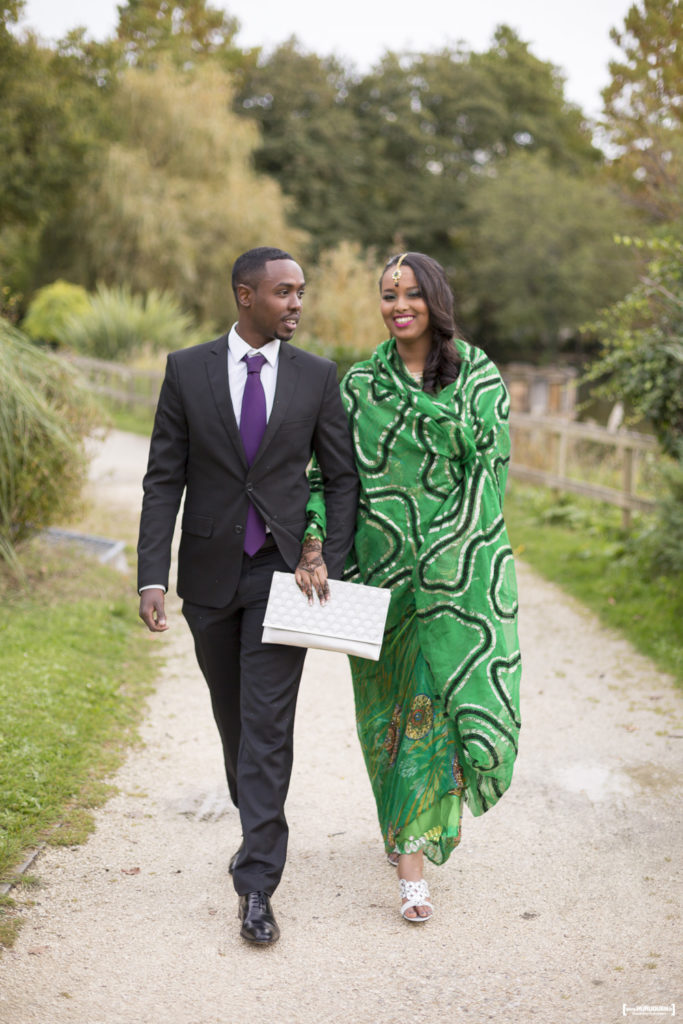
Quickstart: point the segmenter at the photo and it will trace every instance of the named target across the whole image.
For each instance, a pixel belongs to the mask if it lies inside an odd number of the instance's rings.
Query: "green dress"
[[[377,805],[379,821],[387,850],[409,853],[422,849],[432,862],[443,864],[459,841],[463,799],[476,816],[491,808],[510,785],[518,742],[521,661],[516,627],[517,597],[514,563],[501,510],[509,459],[508,396],[498,370],[482,351],[459,340],[457,345],[462,361],[457,381],[431,396],[408,374],[392,339],[381,344],[371,359],[354,365],[340,385],[353,434],[361,488],[355,541],[344,578],[391,589],[392,596],[380,661],[351,658],[358,733]]]

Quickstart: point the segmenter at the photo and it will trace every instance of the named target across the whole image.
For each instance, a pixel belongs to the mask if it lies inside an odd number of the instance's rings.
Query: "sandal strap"
[[[399,880],[400,894],[402,899],[407,899],[410,906],[418,906],[423,905],[432,906],[429,902],[430,894],[426,881],[423,879],[416,881],[412,881],[401,878]],[[404,909],[408,909],[408,904],[406,904]]]

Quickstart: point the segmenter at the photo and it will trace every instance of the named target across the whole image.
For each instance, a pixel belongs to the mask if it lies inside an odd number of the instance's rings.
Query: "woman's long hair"
[[[413,270],[423,298],[428,308],[432,342],[431,348],[425,362],[423,377],[423,391],[434,393],[451,383],[458,377],[461,359],[454,342],[455,335],[461,335],[453,316],[454,297],[443,267],[433,258],[419,252],[408,252],[402,255],[401,266],[407,265]],[[380,279],[380,286],[386,271],[401,259],[401,254],[390,257],[383,270]]]

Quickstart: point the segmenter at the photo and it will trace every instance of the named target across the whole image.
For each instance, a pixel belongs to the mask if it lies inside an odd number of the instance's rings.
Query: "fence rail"
[[[656,505],[653,499],[638,493],[644,463],[656,461],[658,447],[653,437],[632,431],[621,430],[614,432],[598,426],[552,417],[541,417],[524,413],[512,413],[510,419],[512,445],[511,478],[592,498],[621,508],[624,526],[629,527],[632,511],[649,511]],[[89,382],[94,392],[126,408],[149,410],[155,407],[163,375],[161,371],[138,369],[84,357],[69,357]],[[602,478],[599,482],[585,479],[587,470]]]
[[[633,431],[611,431],[595,425],[513,412],[510,418],[512,444],[511,477],[528,482],[589,497],[621,508],[624,527],[630,526],[632,511],[651,511],[655,505],[654,499],[639,494],[638,490],[644,461],[651,464],[657,460],[658,447],[654,437]],[[594,475],[602,476],[617,486],[585,479],[587,467]],[[572,463],[580,472],[572,472]]]
[[[136,410],[146,410],[155,409],[163,376],[163,372],[156,370],[147,370],[130,367],[124,365],[81,356],[67,356],[68,360],[79,369],[88,382],[93,392],[129,409]]]

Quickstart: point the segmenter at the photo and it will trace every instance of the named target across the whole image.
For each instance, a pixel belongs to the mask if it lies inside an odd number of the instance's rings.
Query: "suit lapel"
[[[230,395],[227,360],[228,338],[227,334],[217,340],[211,349],[206,361],[207,372],[212,393],[219,413],[228,435],[243,466],[247,469],[247,464],[243,446]]]
[[[296,352],[285,342],[281,342],[279,351],[278,366],[274,402],[265,432],[254,461],[254,465],[261,459],[284,419],[292,399],[295,390],[298,374],[298,370],[296,366]]]

